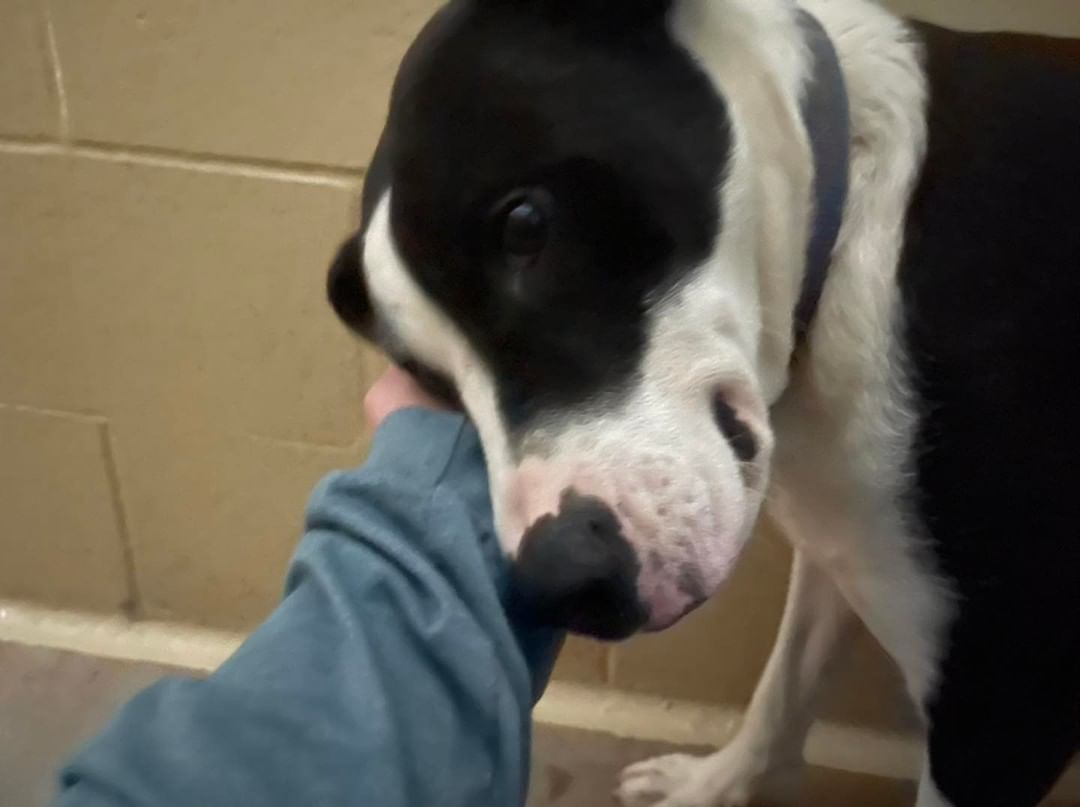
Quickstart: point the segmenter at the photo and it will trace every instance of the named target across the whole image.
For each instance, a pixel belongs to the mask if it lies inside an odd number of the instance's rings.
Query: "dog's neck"
[[[723,191],[723,208],[729,217],[752,216],[752,226],[738,226],[729,218],[715,259],[743,311],[751,312],[740,325],[743,351],[752,364],[765,402],[775,403],[788,388],[797,330],[795,316],[805,284],[808,245],[812,240],[815,203],[815,157],[802,106],[816,58],[800,20],[801,8],[813,15],[828,33],[842,64],[850,107],[851,184],[829,276],[808,342],[812,344],[827,319],[842,255],[852,252],[851,239],[871,238],[864,213],[881,199],[890,209],[906,202],[912,172],[905,156],[902,177],[891,177],[887,164],[893,151],[919,152],[923,132],[912,130],[922,123],[921,84],[909,93],[914,100],[890,97],[917,83],[917,59],[909,59],[910,38],[901,22],[869,0],[743,0],[682,0],[673,7],[673,34],[687,47],[725,98],[731,117],[733,151]],[[889,272],[896,262],[887,260],[880,270]],[[903,219],[901,207],[895,226]]]
[[[787,385],[790,359],[795,345],[794,313],[801,293],[812,206],[813,159],[800,104],[811,58],[799,24],[797,7],[785,0],[682,0],[673,8],[672,32],[694,56],[724,98],[729,111],[732,151],[722,191],[722,208],[727,218],[714,261],[741,310],[749,313],[740,320],[740,341],[767,403],[776,400]]]

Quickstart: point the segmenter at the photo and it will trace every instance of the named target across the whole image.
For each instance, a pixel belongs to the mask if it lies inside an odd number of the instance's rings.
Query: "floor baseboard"
[[[54,610],[26,604],[0,601],[0,641],[57,649],[106,658],[156,664],[201,672],[212,671],[243,642],[243,634],[153,621],[133,622],[122,617]],[[620,738],[689,746],[720,747],[732,737],[742,715],[739,709],[614,690],[600,686],[554,681],[534,711],[538,724],[603,733]],[[805,756],[811,765],[845,772],[901,780],[917,779],[923,753],[920,740],[860,727],[821,722],[813,728]],[[1054,792],[1058,799],[1080,801],[1080,765],[1074,765]]]

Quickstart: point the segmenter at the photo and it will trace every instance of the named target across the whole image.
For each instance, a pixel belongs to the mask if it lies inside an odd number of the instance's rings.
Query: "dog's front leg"
[[[753,803],[778,803],[790,800],[799,781],[805,740],[814,721],[820,686],[838,645],[854,620],[848,604],[825,572],[797,550],[785,610],[777,640],[739,731],[731,743],[715,754],[702,758],[680,755],[661,757],[630,766],[623,773],[616,793],[625,807],[739,807]]]

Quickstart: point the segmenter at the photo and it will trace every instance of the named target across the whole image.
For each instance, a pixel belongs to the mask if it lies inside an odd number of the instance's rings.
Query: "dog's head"
[[[362,230],[344,245],[330,272],[329,289],[334,308],[352,329],[378,344],[435,392],[460,399],[481,432],[501,542],[514,561],[518,591],[547,621],[605,639],[668,626],[709,596],[729,574],[756,520],[772,451],[767,404],[782,384],[791,347],[791,310],[798,289],[812,171],[789,87],[773,86],[763,63],[718,79],[740,49],[737,34],[704,31],[716,22],[690,2],[655,0],[455,0],[434,17],[405,56],[393,91],[388,120],[365,181]],[[730,52],[707,53],[697,41],[730,40]]]

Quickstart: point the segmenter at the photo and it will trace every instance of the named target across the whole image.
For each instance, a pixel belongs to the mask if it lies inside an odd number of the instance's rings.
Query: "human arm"
[[[412,409],[395,413],[380,427],[368,462],[360,469],[332,475],[319,486],[309,504],[306,533],[292,563],[282,604],[229,661],[206,680],[167,679],[139,695],[64,769],[57,807],[174,806],[379,805],[383,807],[522,805],[527,784],[531,706],[545,683],[560,637],[510,618],[505,609],[507,568],[494,535],[481,449],[475,432],[462,415]]]

